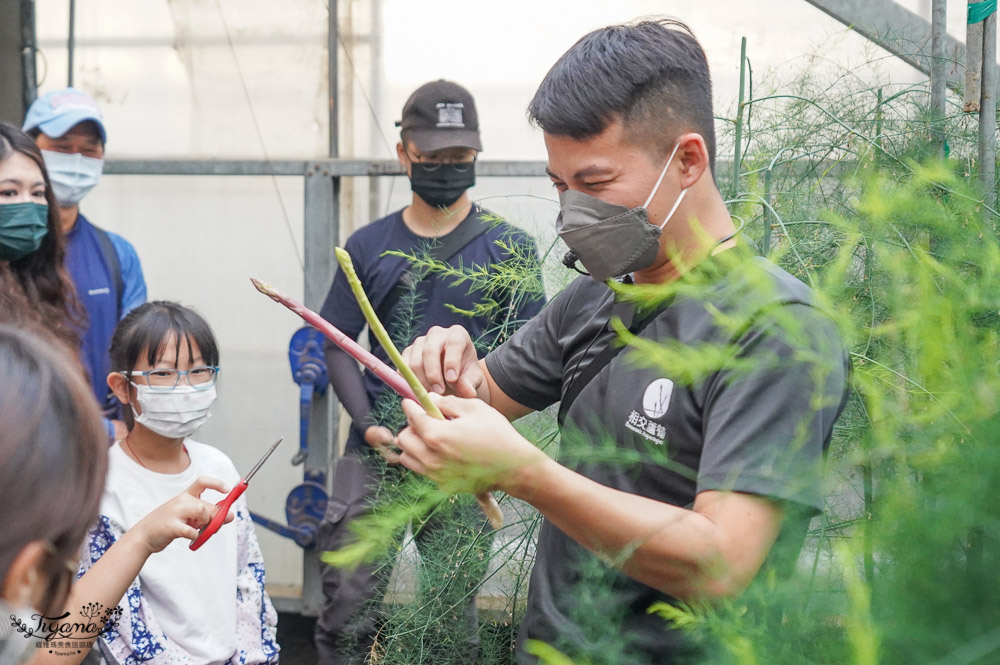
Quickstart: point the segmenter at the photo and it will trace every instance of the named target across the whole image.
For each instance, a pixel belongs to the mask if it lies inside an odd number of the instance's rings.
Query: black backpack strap
[[[556,422],[561,427],[569,410],[573,403],[583,390],[597,375],[605,367],[627,347],[623,344],[616,344],[614,337],[608,345],[597,357],[590,361],[584,370],[573,378],[561,400]],[[631,333],[638,336],[669,304],[660,307],[650,312],[645,317],[637,318],[635,304],[620,302],[612,304],[612,309],[606,329],[611,330],[610,321],[615,318],[621,319]]]
[[[624,349],[626,345],[617,345],[613,339],[606,348],[579,374],[573,380],[561,401],[556,423],[561,427],[572,404],[582,391],[597,375],[605,367]],[[669,303],[654,310],[644,317],[633,321],[635,308],[630,309],[626,303],[614,303],[607,328],[610,329],[610,319],[619,317],[633,335],[638,335],[661,313],[665,310]],[[774,308],[792,304],[812,305],[801,300],[784,298],[767,304],[759,309],[743,329],[735,337],[740,338],[758,319],[761,315]]]
[[[102,255],[105,264],[108,268],[111,274],[115,293],[114,292],[117,311],[117,319],[120,320],[122,315],[122,302],[124,291],[124,283],[120,261],[117,252],[111,239],[107,232],[98,227],[94,226],[95,233]]]
[[[429,250],[428,254],[433,260],[441,262],[448,262],[470,243],[490,229],[492,225],[484,219],[481,210],[469,216],[457,227],[445,236]],[[375,309],[378,317],[384,324],[388,321],[401,297],[416,286],[411,273],[405,269],[399,281]]]

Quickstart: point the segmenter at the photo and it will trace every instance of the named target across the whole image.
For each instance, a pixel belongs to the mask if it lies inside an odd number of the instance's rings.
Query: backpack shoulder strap
[[[557,417],[557,423],[561,427],[569,410],[573,403],[587,385],[618,355],[624,350],[625,345],[615,344],[615,339],[611,339],[605,349],[587,365],[585,369],[573,378],[561,400]],[[611,314],[605,329],[610,330],[610,321],[614,318],[620,318],[633,335],[639,335],[665,308],[659,308],[648,313],[645,317],[637,318],[635,306],[629,303],[613,303]]]
[[[118,320],[121,320],[122,310],[122,302],[124,291],[124,284],[121,265],[117,252],[111,239],[107,232],[92,224],[100,248],[105,265],[107,265],[112,277]]]
[[[477,210],[477,213],[468,217],[457,227],[445,236],[429,250],[428,254],[433,260],[441,262],[448,262],[474,240],[490,229],[491,225],[484,220],[482,212]],[[379,319],[385,323],[404,294],[416,286],[409,272],[405,269],[398,282],[378,306],[375,311]]]
[[[586,386],[624,349],[626,345],[616,344],[613,339],[606,348],[579,374],[573,379],[561,401],[557,417],[557,423],[561,427],[572,404]],[[610,318],[619,317],[632,334],[638,336],[658,315],[664,311],[665,307],[657,308],[641,319],[634,319],[634,308],[630,309],[626,303],[617,303],[613,306],[608,325],[610,330]],[[759,316],[774,308],[792,304],[809,304],[794,298],[784,298],[775,300],[760,308],[749,321],[743,330],[736,335],[737,339],[758,320]]]
[[[492,227],[483,217],[482,211],[477,209],[477,213],[470,216],[451,232],[442,238],[440,244],[435,245],[430,251],[431,257],[438,261],[446,262],[450,260],[470,243]]]

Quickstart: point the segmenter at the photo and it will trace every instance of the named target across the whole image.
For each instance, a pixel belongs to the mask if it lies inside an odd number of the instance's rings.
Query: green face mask
[[[12,204],[0,205],[0,261],[16,261],[36,251],[48,232],[48,205],[27,202]]]

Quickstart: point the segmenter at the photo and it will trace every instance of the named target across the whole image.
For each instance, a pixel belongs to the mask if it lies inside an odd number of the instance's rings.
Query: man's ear
[[[410,159],[402,142],[397,142],[396,149],[398,159],[401,165],[409,177],[410,169]]]
[[[44,544],[40,541],[33,541],[24,546],[18,553],[9,567],[6,576],[0,583],[0,596],[10,605],[14,607],[30,606],[36,609],[43,591],[40,584],[42,577],[41,571],[48,553]]]
[[[123,404],[127,404],[131,401],[130,396],[131,394],[129,382],[123,374],[115,372],[111,372],[107,378],[107,384],[114,394],[117,399]]]
[[[703,137],[699,133],[689,132],[678,137],[677,159],[681,165],[681,180],[680,184],[682,188],[689,188],[701,179],[707,171],[711,179],[710,168],[710,160],[707,145]]]

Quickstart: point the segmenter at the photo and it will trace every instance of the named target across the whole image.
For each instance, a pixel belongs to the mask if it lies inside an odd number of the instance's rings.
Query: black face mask
[[[411,162],[411,172],[410,179],[412,191],[428,204],[437,207],[449,207],[457,201],[465,191],[475,184],[475,162],[467,162],[448,163],[436,162]]]

